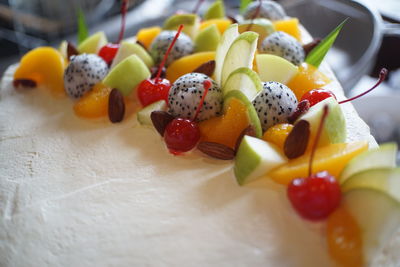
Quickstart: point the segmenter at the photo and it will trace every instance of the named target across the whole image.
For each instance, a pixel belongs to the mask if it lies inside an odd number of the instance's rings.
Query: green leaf
[[[84,41],[89,35],[89,32],[85,17],[84,13],[81,8],[78,11],[78,37],[77,39],[78,45]]]
[[[339,25],[326,37],[322,40],[320,44],[313,49],[308,55],[305,60],[305,62],[318,68],[321,63],[332,46],[341,30],[347,21],[349,19],[347,18]]]
[[[252,1],[253,0],[241,0],[240,3],[240,13],[243,14],[247,7]]]

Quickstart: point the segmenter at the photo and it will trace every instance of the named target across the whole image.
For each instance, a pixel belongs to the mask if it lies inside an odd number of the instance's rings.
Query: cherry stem
[[[159,82],[162,71],[163,68],[167,60],[168,56],[176,42],[178,38],[181,33],[184,26],[182,23],[179,27],[175,36],[168,48],[160,65],[159,66],[157,74],[154,80],[155,80],[155,83],[157,83]]]
[[[386,79],[388,72],[389,71],[385,68],[382,68],[379,75],[379,79],[377,83],[370,89],[358,95],[346,100],[340,101],[339,104],[343,104],[354,100],[365,95],[373,90],[377,87]]]
[[[126,17],[128,4],[128,0],[122,0],[121,11],[121,29],[119,34],[118,43],[118,44],[121,43],[122,39],[123,39],[126,25]]]
[[[256,10],[251,19],[251,22],[247,28],[246,31],[250,31],[254,23],[254,19],[258,17],[261,10],[262,4],[262,0],[259,0],[259,5],[258,5]]]
[[[197,3],[192,13],[195,14],[197,14],[200,8],[200,7],[204,1],[205,0],[201,0],[197,1]]]
[[[325,122],[326,118],[327,117],[329,112],[329,108],[328,105],[325,105],[323,109],[323,112],[319,126],[311,152],[309,163],[309,178],[312,174],[312,166],[313,160],[317,147],[318,143],[320,139]]]
[[[212,83],[210,80],[205,80],[203,83],[204,89],[204,93],[200,101],[198,106],[194,117],[193,120],[194,121],[196,120],[204,103],[206,95],[208,94],[210,87],[211,89]]]

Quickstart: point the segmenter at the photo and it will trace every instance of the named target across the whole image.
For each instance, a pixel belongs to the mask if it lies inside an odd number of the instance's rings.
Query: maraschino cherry
[[[304,218],[315,221],[327,218],[340,204],[341,196],[340,186],[335,178],[326,171],[323,171],[312,175],[312,164],[318,142],[319,141],[324,124],[329,111],[327,106],[325,106],[310,157],[309,166],[309,176],[306,178],[295,178],[289,185],[287,191],[288,198],[297,212]]]
[[[119,35],[118,41],[116,44],[112,43],[109,43],[102,47],[99,52],[99,56],[103,58],[109,66],[111,64],[117,53],[124,35],[126,23],[126,17],[128,2],[128,0],[124,0],[122,1],[121,10],[121,29]]]
[[[164,56],[163,60],[159,66],[157,74],[154,79],[146,79],[140,83],[137,90],[140,103],[144,106],[148,105],[159,100],[165,100],[168,104],[168,97],[169,91],[171,87],[169,80],[161,78],[161,74],[169,54],[176,42],[184,26],[180,25],[176,34]]]
[[[164,133],[164,139],[168,148],[172,154],[178,155],[183,152],[186,152],[194,148],[198,142],[200,138],[200,131],[197,125],[196,120],[199,113],[202,107],[206,96],[208,92],[212,85],[211,80],[205,80],[203,83],[204,89],[204,93],[196,110],[196,113],[193,120],[185,119],[181,118],[177,118],[171,121],[167,126]]]

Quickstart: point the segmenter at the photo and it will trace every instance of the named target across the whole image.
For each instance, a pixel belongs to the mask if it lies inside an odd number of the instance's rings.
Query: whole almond
[[[201,73],[211,77],[213,75],[215,68],[216,63],[215,60],[211,60],[209,61],[204,63],[194,70],[191,72]]]
[[[284,145],[284,152],[286,156],[290,159],[293,159],[298,157],[304,154],[307,148],[309,142],[310,134],[310,125],[308,121],[304,120],[300,120],[300,121],[296,123],[286,139]]]
[[[165,129],[167,126],[174,118],[172,115],[165,111],[153,111],[150,116],[154,126],[161,136],[164,136],[164,133]]]
[[[68,42],[67,45],[67,59],[69,60],[71,56],[75,56],[80,54],[79,53],[77,49],[72,43]]]
[[[310,102],[306,99],[298,103],[296,110],[288,117],[288,122],[293,124],[297,119],[307,112],[310,108]]]
[[[108,108],[108,112],[109,118],[112,123],[117,123],[122,121],[124,117],[125,113],[125,103],[124,98],[122,94],[119,90],[114,88],[110,93],[109,97]]]
[[[319,38],[317,38],[315,39],[309,43],[308,43],[304,45],[303,46],[304,51],[306,55],[308,55],[321,41],[321,39]]]
[[[254,127],[251,125],[250,125],[244,129],[239,136],[236,142],[235,147],[235,151],[236,153],[238,149],[242,140],[244,137],[246,135],[254,137],[256,136],[256,133]]]
[[[218,159],[225,160],[229,160],[234,159],[235,155],[235,151],[231,148],[222,144],[217,143],[213,142],[200,142],[197,147],[200,151],[209,156]]]
[[[33,80],[27,79],[15,79],[13,82],[13,86],[16,88],[21,88],[32,89],[37,87],[37,83]]]

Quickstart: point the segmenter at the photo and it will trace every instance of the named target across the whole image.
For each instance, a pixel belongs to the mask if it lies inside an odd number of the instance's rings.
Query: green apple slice
[[[399,226],[400,220],[400,203],[385,193],[370,189],[360,189],[350,191],[344,194],[342,199],[342,203],[347,211],[350,213],[360,227],[363,249],[364,262],[365,266],[370,266],[377,253],[381,252],[384,246],[395,232]]]
[[[347,192],[354,189],[370,189],[374,190],[379,191],[390,196],[400,202],[400,168],[384,168],[382,169],[375,169],[363,171],[356,174],[348,178],[342,185],[342,192]]]
[[[193,39],[194,39],[197,34],[198,34],[200,23],[200,18],[195,14],[179,14],[169,17],[165,22],[163,28],[166,30],[177,30],[182,23],[184,25],[183,32]]]
[[[315,140],[316,135],[321,119],[323,112],[324,105],[328,105],[329,109],[328,117],[327,115],[324,126],[318,144],[319,148],[320,147],[331,144],[340,143],[345,143],[347,134],[345,117],[340,106],[334,97],[330,97],[318,103],[310,108],[308,112],[299,118],[298,120],[307,120],[310,124],[310,140]]]
[[[257,138],[249,136],[244,136],[242,141],[237,152],[234,165],[234,173],[237,181],[239,185],[243,185],[250,182],[262,177],[263,176],[273,169],[287,162],[286,158],[282,153],[276,146],[272,144]]]
[[[122,61],[128,57],[135,54],[136,55],[145,63],[148,68],[151,68],[154,64],[153,59],[143,47],[136,43],[133,43],[125,41],[121,43],[121,44],[111,66],[111,70],[112,69]]]
[[[196,37],[194,42],[195,44],[195,52],[215,51],[217,49],[221,36],[217,26],[213,24],[200,31],[199,33]]]
[[[237,99],[246,106],[249,118],[250,123],[254,128],[257,138],[261,138],[262,134],[262,130],[261,123],[259,119],[258,115],[254,107],[247,97],[244,93],[238,90],[229,90],[224,97],[224,112],[228,106],[230,100],[233,98]]]
[[[151,118],[151,113],[154,111],[166,111],[167,109],[167,105],[165,101],[164,100],[160,100],[150,104],[142,109],[137,113],[137,118],[140,124],[142,125],[146,125],[150,126],[153,125]]]
[[[134,89],[136,89],[137,85],[144,80],[150,77],[150,71],[142,60],[136,55],[131,55],[122,61],[112,69],[104,79],[103,82],[106,85],[112,88],[116,88],[121,91],[122,94],[126,96],[130,95]]]
[[[246,67],[251,69],[253,64],[254,57],[257,47],[258,34],[254,32],[247,32],[240,34],[232,44],[229,49],[226,55],[223,65],[221,75],[221,83],[223,87],[227,79],[232,72],[241,67]]]
[[[255,97],[262,89],[262,84],[260,79],[257,74],[252,70],[248,68],[244,67],[236,70],[230,74],[222,90],[224,95],[233,90],[237,90],[242,92],[246,96],[249,101],[252,101]]]
[[[215,2],[211,4],[207,10],[204,15],[204,20],[217,19],[226,17],[225,16],[225,9],[224,4],[222,0],[216,0]]]
[[[233,42],[234,42],[239,35],[238,28],[238,24],[231,24],[225,31],[222,36],[216,51],[216,55],[215,58],[216,64],[214,73],[215,77],[215,81],[220,85],[221,85],[221,79],[222,75],[221,75],[224,62],[226,55]]]
[[[257,68],[261,81],[265,82],[272,81],[279,82],[283,84],[287,84],[299,71],[298,67],[293,64],[287,60],[281,57],[275,55],[267,54],[260,54],[256,56],[256,60]]]
[[[239,26],[239,32],[242,33],[248,31],[250,24],[251,26],[250,31],[251,31],[255,32],[259,34],[259,38],[257,46],[259,49],[264,39],[269,35],[274,32],[275,32],[275,28],[273,24],[270,20],[263,18],[257,18],[253,20],[253,22],[250,20],[246,20],[242,22]]]
[[[67,49],[68,51],[68,42],[65,40],[63,40],[60,44],[58,50],[62,55],[65,59],[70,60],[66,57],[68,57],[67,53],[68,55]]]
[[[100,49],[105,45],[108,43],[107,38],[104,32],[100,31],[90,36],[86,39],[79,45],[77,49],[78,49],[79,53],[96,54],[97,54]]]
[[[397,145],[396,143],[386,143],[377,148],[367,151],[357,156],[350,161],[342,172],[339,180],[342,185],[349,177],[363,171],[381,168],[392,168],[396,167]]]

